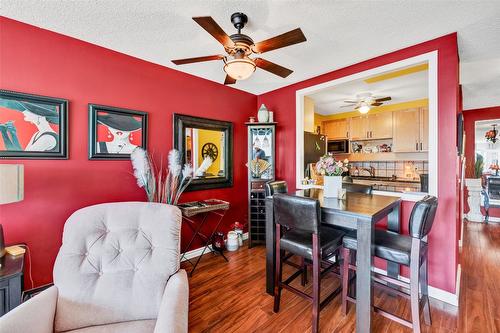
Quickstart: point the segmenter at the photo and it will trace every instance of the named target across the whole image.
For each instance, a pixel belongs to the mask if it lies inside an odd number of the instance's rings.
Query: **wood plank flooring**
[[[273,298],[265,293],[265,250],[262,246],[249,249],[246,246],[235,252],[226,252],[229,262],[225,262],[222,257],[210,253],[204,256],[190,281],[189,332],[274,332],[299,333],[311,331],[311,308],[309,302],[285,290],[283,291],[280,312],[273,313]],[[454,332],[479,333],[500,332],[500,224],[482,224],[465,222],[463,247],[461,256],[462,274],[459,309],[431,298],[432,327],[428,327],[422,322],[423,332],[435,332],[450,333]],[[320,332],[355,332],[355,306],[351,305],[347,317],[342,315],[340,309],[340,298],[336,297],[320,314]],[[375,304],[410,319],[410,309],[408,300],[376,290],[375,295]],[[412,330],[373,313],[373,332],[390,333],[408,333]],[[334,276],[322,280],[322,295],[324,296],[340,283]],[[285,266],[284,277],[292,271]],[[311,293],[311,282],[305,289]],[[300,287],[298,278],[295,286]],[[183,267],[189,268],[187,264],[183,263]]]

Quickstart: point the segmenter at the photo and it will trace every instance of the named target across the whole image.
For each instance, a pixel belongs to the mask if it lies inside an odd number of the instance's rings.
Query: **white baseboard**
[[[201,248],[194,249],[187,252],[185,254],[183,257],[182,261],[186,261],[185,260],[194,258],[198,257],[202,254],[203,250],[203,247],[199,247]],[[212,252],[212,250],[211,246],[207,246],[209,247],[206,249],[204,254]],[[247,240],[248,238],[248,232],[243,234],[243,240]],[[183,254],[184,253],[181,253],[181,257]]]
[[[455,294],[451,293],[435,287],[429,286],[429,297],[433,298],[454,306],[459,307],[459,294],[460,290],[461,272],[461,267],[462,266],[458,265],[457,274],[456,289]],[[374,271],[381,274],[387,274],[386,271],[378,268],[374,268]],[[405,282],[409,282],[408,278],[402,276],[398,276],[398,279]]]

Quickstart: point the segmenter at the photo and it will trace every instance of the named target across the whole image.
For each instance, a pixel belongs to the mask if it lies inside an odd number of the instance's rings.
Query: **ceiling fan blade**
[[[210,56],[206,56],[190,58],[173,60],[172,61],[174,64],[179,65],[192,63],[208,61],[219,60],[224,58],[224,56],[222,55],[212,55]]]
[[[203,17],[193,17],[193,20],[196,22],[204,29],[216,39],[225,47],[235,46],[233,42],[230,38],[224,31],[215,21],[212,17],[208,16]]]
[[[345,100],[344,103],[348,103],[355,104],[359,102],[357,101],[349,100]]]
[[[283,78],[285,78],[294,72],[291,70],[271,62],[261,58],[255,58],[254,61],[257,67],[279,76]]]
[[[301,29],[297,28],[288,32],[257,43],[254,45],[253,50],[256,53],[262,53],[277,49],[306,41],[306,38]]]
[[[380,102],[387,101],[391,100],[391,97],[387,96],[388,97],[376,98],[373,100],[376,102]]]
[[[237,80],[228,75],[227,74],[224,82],[224,85],[233,84],[235,84]]]
[[[374,106],[379,106],[384,104],[381,102],[374,102],[376,103],[372,103],[369,105]]]
[[[348,107],[352,108],[354,105],[343,105],[339,107],[343,108]]]

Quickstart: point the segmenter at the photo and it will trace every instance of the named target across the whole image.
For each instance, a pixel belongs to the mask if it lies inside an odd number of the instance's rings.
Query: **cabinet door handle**
[[[416,149],[418,152],[418,142],[416,142]]]
[[[422,152],[423,149],[423,145],[421,141],[420,143],[420,149]]]
[[[370,131],[370,138],[374,137],[373,136],[372,131]]]
[[[349,135],[349,131],[346,132],[346,136],[348,139]]]

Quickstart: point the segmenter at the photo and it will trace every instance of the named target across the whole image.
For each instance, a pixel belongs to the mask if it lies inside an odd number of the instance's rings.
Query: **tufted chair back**
[[[156,319],[166,284],[170,276],[177,272],[179,267],[181,212],[177,207],[163,204],[138,202],[124,202],[101,204],[80,209],[70,216],[64,227],[63,242],[55,262],[54,273],[54,284],[59,288],[54,329],[58,332],[89,326],[144,319]]]

